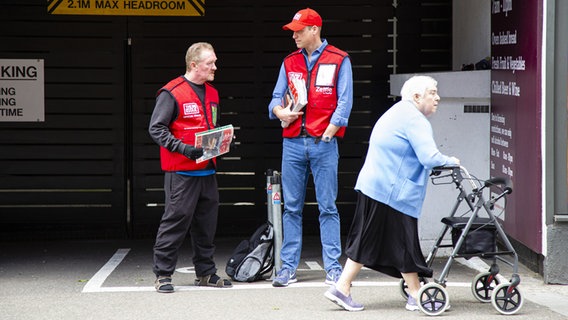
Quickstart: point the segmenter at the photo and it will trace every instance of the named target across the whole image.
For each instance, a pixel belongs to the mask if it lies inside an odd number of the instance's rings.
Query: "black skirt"
[[[347,239],[345,253],[352,260],[372,269],[396,278],[402,278],[401,273],[418,273],[419,277],[431,278],[433,273],[427,265],[421,250],[419,240],[417,219],[402,213],[385,204],[374,200],[359,192],[354,218]]]

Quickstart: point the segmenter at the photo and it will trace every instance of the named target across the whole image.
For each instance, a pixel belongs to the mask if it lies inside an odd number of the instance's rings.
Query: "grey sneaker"
[[[362,311],[365,307],[361,304],[357,303],[353,301],[351,295],[346,296],[336,289],[335,286],[331,286],[324,294],[324,296],[331,301],[348,311]]]
[[[332,285],[334,285],[339,279],[341,275],[342,271],[342,270],[338,268],[333,268],[335,269],[331,269],[326,275],[326,277],[325,284]]]
[[[282,269],[276,274],[278,275],[274,278],[272,283],[273,287],[285,287],[289,285],[290,283],[294,283],[297,282],[296,275],[295,273],[288,269]]]
[[[406,310],[411,311],[415,311],[419,310],[419,308],[415,299],[410,295],[408,295],[408,298],[406,306],[405,305]]]

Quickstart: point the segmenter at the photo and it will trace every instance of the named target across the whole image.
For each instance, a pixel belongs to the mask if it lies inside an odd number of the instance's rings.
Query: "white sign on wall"
[[[43,122],[45,119],[44,104],[44,59],[0,59],[0,122]]]

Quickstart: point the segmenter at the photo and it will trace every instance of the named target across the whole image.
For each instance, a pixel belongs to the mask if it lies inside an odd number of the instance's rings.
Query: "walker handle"
[[[504,192],[507,194],[511,194],[513,190],[512,188],[512,184],[511,180],[507,177],[495,177],[485,181],[484,185],[487,187],[498,185],[504,186]]]
[[[446,166],[437,166],[433,168],[430,175],[433,176],[437,176],[442,173],[441,172],[441,171],[448,170],[453,170],[457,168],[461,168],[457,165],[450,165]]]

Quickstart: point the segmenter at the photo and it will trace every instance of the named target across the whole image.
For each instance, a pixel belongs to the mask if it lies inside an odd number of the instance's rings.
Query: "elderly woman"
[[[437,91],[437,83],[433,78],[425,76],[414,76],[405,82],[401,90],[402,99],[381,116],[372,130],[367,156],[356,183],[355,189],[358,193],[356,210],[348,236],[345,252],[348,258],[340,279],[323,295],[348,311],[362,311],[364,306],[352,300],[350,292],[351,283],[363,266],[399,278],[403,277],[408,287],[407,310],[419,310],[416,302],[420,284],[419,277],[432,277],[432,271],[427,265],[420,248],[417,223],[425,197],[429,174],[433,167],[445,165],[459,165],[459,159],[441,154],[434,141],[432,127],[427,118],[436,111],[440,98]]]

